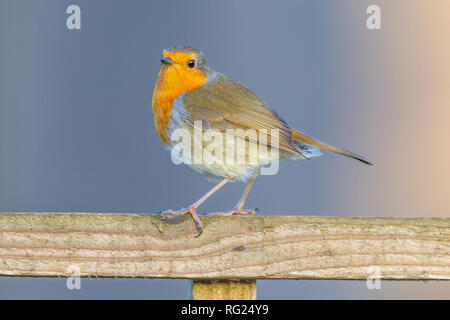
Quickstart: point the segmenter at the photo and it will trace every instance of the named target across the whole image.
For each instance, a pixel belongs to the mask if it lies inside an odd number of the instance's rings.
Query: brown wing
[[[209,83],[195,90],[189,92],[184,95],[183,102],[185,107],[188,112],[188,121],[193,125],[194,121],[207,121],[211,128],[225,132],[226,129],[242,129],[244,130],[251,129],[255,130],[266,129],[269,135],[272,129],[278,129],[279,135],[279,149],[290,153],[294,156],[304,156],[292,144],[292,135],[291,128],[268,106],[255,94],[251,90],[221,74],[217,73],[215,79]],[[270,137],[266,143],[272,147]]]

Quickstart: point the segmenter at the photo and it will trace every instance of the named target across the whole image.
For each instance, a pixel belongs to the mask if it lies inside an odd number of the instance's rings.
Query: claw
[[[197,214],[195,209],[190,209],[189,212],[191,215],[196,224],[196,229],[200,231],[199,232],[196,236],[193,237],[195,238],[199,237],[202,234],[203,230],[203,225],[200,219]]]
[[[246,210],[248,209],[235,209],[234,212],[232,212],[233,215],[237,214],[248,215],[254,215],[260,210],[258,209],[252,209]]]
[[[163,211],[160,212],[160,215],[167,216],[175,216],[173,217],[189,214],[193,219],[196,225],[196,229],[199,230],[198,234],[193,238],[195,238],[199,237],[203,232],[203,225],[201,221],[196,212],[196,208],[194,207],[189,207],[188,209],[184,209],[184,208],[180,210],[174,211],[170,209]]]
[[[229,211],[223,212],[216,212],[208,214],[208,215],[217,216],[223,216],[242,215],[254,215],[260,211],[258,208],[248,210],[244,209],[236,208],[234,209]]]
[[[203,232],[203,228],[201,225],[200,227],[198,226],[195,227],[199,228],[199,230],[198,234],[193,237],[196,238],[200,236]]]
[[[174,211],[170,209],[162,211],[160,211],[160,215],[183,215],[189,213],[188,210],[183,208],[183,209],[175,211]]]

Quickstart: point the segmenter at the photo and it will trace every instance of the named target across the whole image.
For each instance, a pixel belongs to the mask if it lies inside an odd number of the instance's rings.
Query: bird
[[[270,151],[256,161],[207,162],[203,161],[185,161],[184,165],[211,180],[219,181],[216,185],[202,197],[189,206],[176,211],[169,209],[160,213],[166,215],[191,215],[196,225],[197,233],[195,237],[201,236],[203,229],[203,224],[197,213],[197,208],[214,193],[230,181],[242,181],[248,183],[240,199],[232,210],[218,213],[222,215],[255,214],[257,209],[247,210],[243,208],[247,196],[257,176],[262,168],[272,161],[284,159],[309,159],[321,155],[321,150],[329,151],[358,160],[366,165],[373,165],[367,159],[355,153],[329,145],[291,127],[269,106],[257,95],[245,86],[214,70],[206,64],[206,58],[200,50],[187,46],[175,46],[163,50],[160,58],[161,66],[155,85],[152,98],[152,107],[156,132],[166,150],[173,154],[175,147],[173,136],[179,130],[192,134],[197,131],[214,130],[220,133],[231,133],[232,137],[246,142],[243,153],[248,156],[251,145],[262,144]],[[257,135],[244,136],[245,130],[263,130],[277,133],[277,139],[262,139]],[[187,143],[203,152],[209,146],[202,140],[196,142],[192,140]],[[238,143],[230,144],[236,150]]]

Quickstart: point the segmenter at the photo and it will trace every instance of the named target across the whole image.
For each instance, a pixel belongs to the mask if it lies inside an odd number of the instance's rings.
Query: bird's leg
[[[243,206],[250,190],[260,170],[256,170],[252,177],[249,181],[247,186],[242,195],[240,200],[232,210],[225,212],[217,212],[210,214],[213,215],[218,215],[223,216],[241,214],[248,214],[253,215],[258,211],[260,210],[256,209],[251,209],[249,210],[243,209]]]
[[[187,208],[184,208],[180,210],[174,211],[169,209],[160,213],[166,215],[179,215],[190,214],[195,222],[196,224],[196,228],[200,231],[195,237],[201,236],[203,230],[203,226],[201,221],[196,212],[197,208],[214,193],[227,183],[233,179],[233,177],[227,177],[222,180],[213,188],[198,200]]]

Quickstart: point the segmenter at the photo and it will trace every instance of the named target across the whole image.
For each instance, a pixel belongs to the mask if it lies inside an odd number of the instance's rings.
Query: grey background
[[[258,177],[246,206],[262,208],[262,214],[273,214],[399,216],[448,215],[448,201],[438,192],[422,199],[423,191],[432,188],[433,180],[406,193],[413,184],[406,176],[423,182],[417,172],[428,170],[425,163],[407,164],[414,139],[411,125],[417,118],[407,118],[412,109],[423,110],[419,102],[411,104],[410,95],[428,94],[424,86],[429,80],[416,80],[404,71],[413,65],[419,76],[420,68],[440,58],[414,55],[419,49],[427,52],[441,42],[432,42],[427,35],[416,34],[413,40],[405,36],[415,27],[404,23],[408,13],[382,0],[383,31],[368,31],[365,25],[367,1],[81,1],[52,0],[32,1],[0,0],[0,212],[157,212],[168,208],[177,209],[193,202],[212,186],[210,182],[180,166],[173,165],[154,132],[151,96],[160,65],[159,59],[162,49],[177,44],[189,45],[203,50],[210,66],[251,88],[293,126],[320,139],[364,155],[375,163],[375,167],[367,167],[354,161],[330,154],[310,161],[284,161],[277,175]],[[82,279],[82,290],[66,290],[65,279],[0,277],[0,298],[123,298],[182,299],[186,297],[187,280],[113,279]],[[264,299],[339,298],[449,298],[449,285],[443,282],[382,282],[382,290],[368,290],[364,281],[271,281],[258,281],[258,297]],[[227,186],[211,198],[200,210],[207,211],[232,208],[245,186],[236,182]],[[66,29],[66,6],[78,3],[82,14],[82,30],[72,31]],[[443,111],[437,103],[432,115]],[[445,35],[445,30],[436,29],[433,34]],[[405,63],[408,58],[415,59],[415,64]],[[412,7],[420,2],[409,2]]]

